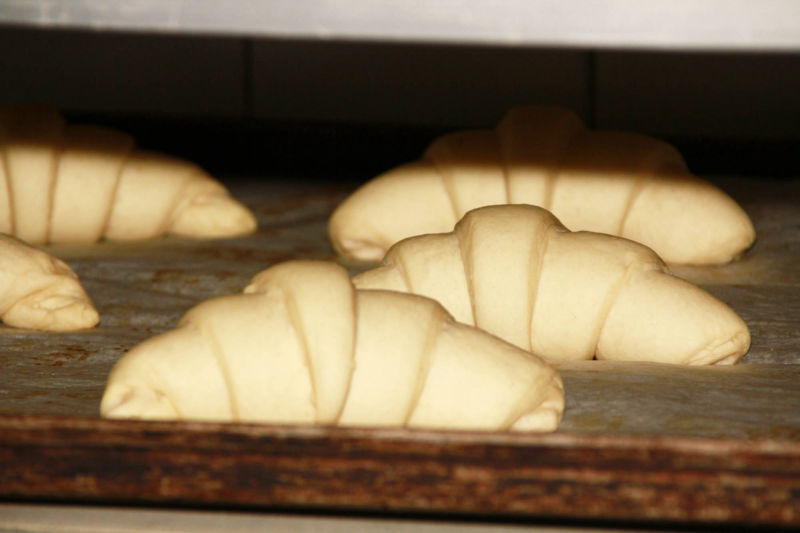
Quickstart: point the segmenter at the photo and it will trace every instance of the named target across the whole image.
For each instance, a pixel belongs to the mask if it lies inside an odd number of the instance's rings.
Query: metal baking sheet
[[[194,241],[169,238],[143,243],[103,243],[82,247],[48,247],[76,270],[101,314],[99,328],[65,335],[0,328],[0,464],[10,478],[0,479],[0,496],[57,498],[77,495],[99,499],[134,498],[135,487],[119,493],[74,485],[68,457],[58,471],[71,481],[62,492],[49,492],[31,469],[15,475],[11,463],[42,458],[30,450],[62,450],[75,438],[89,457],[105,442],[126,443],[141,452],[140,432],[186,447],[196,431],[210,442],[204,450],[227,456],[234,466],[240,457],[233,442],[252,431],[273,445],[295,437],[321,454],[335,436],[337,454],[354,442],[376,446],[376,461],[397,456],[416,436],[446,454],[451,437],[411,432],[272,430],[268,426],[216,425],[211,430],[202,425],[143,424],[98,419],[98,408],[106,377],[113,363],[137,342],[172,327],[187,309],[206,298],[240,291],[254,274],[276,262],[298,258],[335,259],[327,238],[326,225],[330,212],[357,184],[264,178],[228,182],[233,193],[251,207],[260,221],[256,235],[221,241]],[[761,461],[770,456],[800,458],[800,180],[721,178],[714,180],[737,199],[750,214],[759,235],[755,246],[735,263],[717,267],[675,267],[675,273],[697,283],[730,304],[751,327],[752,349],[737,366],[693,368],[645,363],[626,364],[590,361],[562,365],[567,405],[562,425],[554,435],[502,442],[500,448],[490,445],[495,437],[472,435],[464,438],[487,454],[512,453],[502,447],[558,450],[565,472],[547,470],[548,474],[569,483],[569,468],[592,468],[569,454],[578,449],[600,452],[610,446],[618,468],[643,468],[649,454],[668,454],[671,475],[680,471],[684,455],[712,450],[713,465],[702,463],[719,479],[726,467],[747,467],[783,484],[782,495],[771,494],[795,510],[790,513],[778,503],[770,521],[800,521],[797,509],[800,472],[782,466],[767,476]],[[645,503],[615,500],[592,516],[628,516],[635,511],[646,514]],[[439,507],[421,497],[417,508],[477,511],[514,511],[504,503],[469,509],[449,504]],[[367,509],[381,509],[390,500],[380,500],[381,488],[362,481],[361,489],[375,492],[365,500]],[[340,505],[327,486],[318,486],[311,504]],[[741,516],[733,509],[743,501],[731,496],[717,518]],[[145,501],[169,500],[169,494],[139,487]],[[511,475],[482,463],[478,478]],[[650,502],[655,518],[669,518],[669,511]],[[270,493],[271,503],[298,504]],[[703,519],[686,511],[673,519]],[[416,508],[414,502],[400,498],[398,506]],[[644,488],[664,495],[657,482]],[[216,502],[214,492],[196,501]],[[518,512],[532,512],[542,508],[532,504]],[[751,458],[739,461],[732,449]],[[206,433],[223,433],[217,442]],[[678,491],[689,490],[681,484],[669,486]],[[465,480],[452,476],[447,479],[458,484]],[[194,502],[191,491],[180,496]]]

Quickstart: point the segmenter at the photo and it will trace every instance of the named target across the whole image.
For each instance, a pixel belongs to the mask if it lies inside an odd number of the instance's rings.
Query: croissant
[[[99,321],[99,316],[73,270],[64,262],[11,236],[0,234],[0,316],[6,325],[19,328],[54,331],[68,331],[94,327]]]
[[[329,220],[329,236],[336,251],[344,257],[377,262],[391,245],[409,236],[449,231],[466,212],[476,207],[501,204],[532,204],[551,210],[570,230],[587,230],[625,237],[647,245],[669,263],[708,264],[729,262],[750,246],[756,233],[746,213],[722,190],[690,174],[680,153],[667,143],[638,134],[606,131],[587,131],[573,113],[557,107],[529,106],[510,110],[494,130],[459,131],[435,139],[420,160],[394,168],[363,185],[340,204]]]
[[[466,213],[451,233],[423,235],[402,240],[389,250],[381,266],[353,277],[357,289],[387,289],[418,294],[438,300],[459,322],[475,325],[552,363],[593,358],[623,361],[647,361],[692,365],[733,364],[749,349],[750,337],[747,326],[730,307],[696,286],[669,274],[664,263],[651,249],[629,240],[592,232],[569,232],[549,211],[527,204],[482,207]]]
[[[539,431],[556,429],[564,410],[563,384],[557,372],[538,358],[477,329],[455,322],[437,302],[420,296],[384,291],[356,291],[345,269],[332,263],[295,261],[279,264],[259,274],[242,294],[216,298],[199,304],[185,315],[176,329],[152,338],[132,349],[112,369],[101,404],[101,415],[108,417],[163,419],[191,419],[356,426],[394,426],[488,430]]]
[[[38,105],[13,105],[0,109],[0,232],[14,235],[32,244],[55,243],[92,243],[104,238],[122,240],[149,239],[168,234],[200,238],[228,237],[252,232],[256,226],[255,218],[247,208],[232,198],[224,187],[194,164],[170,156],[136,149],[132,138],[124,133],[103,127],[83,125],[66,125],[58,111]]]

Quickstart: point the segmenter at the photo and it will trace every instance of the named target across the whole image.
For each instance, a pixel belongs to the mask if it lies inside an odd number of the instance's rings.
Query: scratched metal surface
[[[68,261],[78,274],[101,314],[101,324],[93,330],[67,334],[36,333],[0,327],[0,414],[42,414],[72,416],[96,416],[106,377],[113,363],[129,348],[149,336],[171,328],[188,308],[204,299],[241,290],[255,273],[276,262],[296,258],[334,258],[325,232],[328,214],[355,184],[301,180],[263,179],[227,183],[234,194],[253,209],[259,220],[259,232],[245,238],[217,241],[192,241],[168,239],[136,244],[102,243],[86,247],[51,247],[48,251]],[[714,437],[800,439],[800,242],[800,180],[718,179],[717,182],[740,202],[754,220],[758,233],[758,243],[738,262],[720,267],[672,269],[678,274],[696,282],[731,305],[751,327],[752,348],[739,366],[723,368],[684,368],[665,365],[587,362],[568,364],[560,369],[565,382],[567,407],[560,430],[571,432]]]

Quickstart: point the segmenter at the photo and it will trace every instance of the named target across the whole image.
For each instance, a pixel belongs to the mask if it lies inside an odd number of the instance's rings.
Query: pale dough
[[[450,233],[424,235],[403,240],[390,248],[381,266],[357,275],[353,281],[359,289],[387,289],[424,295],[437,300],[458,320],[481,328],[554,363],[591,358],[695,365],[736,363],[749,349],[750,337],[746,324],[730,307],[701,289],[670,274],[661,259],[649,248],[626,239],[592,232],[569,232],[552,214],[541,208],[524,205],[482,207],[468,212]]]
[[[0,316],[6,325],[19,328],[53,331],[68,331],[94,327],[99,321],[99,316],[73,270],[62,261],[13,237],[0,233]]]
[[[295,261],[277,265],[258,275],[244,293],[208,300],[189,311],[176,329],[147,340],[124,355],[111,372],[101,406],[103,416],[126,418],[184,419],[361,426],[387,426],[484,430],[547,431],[557,428],[564,409],[564,389],[558,373],[540,359],[478,329],[455,322],[439,303],[419,296],[387,291],[355,290],[345,269],[332,263]]]
[[[67,125],[56,110],[38,105],[15,105],[0,108],[0,231],[16,236],[32,244],[55,243],[92,243],[104,238],[119,240],[151,239],[166,234],[197,238],[231,237],[251,233],[256,229],[256,219],[246,207],[232,197],[224,187],[196,165],[174,157],[135,149],[133,138],[121,132],[97,126]]]
[[[587,130],[574,114],[558,107],[528,106],[510,110],[494,130],[457,131],[434,140],[420,160],[391,169],[363,185],[338,206],[330,218],[328,230],[334,248],[341,256],[367,261],[379,261],[391,245],[407,237],[449,231],[467,211],[482,206],[504,204],[535,204],[553,212],[569,229],[607,233],[635,240],[653,249],[668,263],[703,264],[725,263],[739,256],[754,242],[755,232],[747,214],[724,191],[690,174],[680,153],[666,142],[632,133]]]

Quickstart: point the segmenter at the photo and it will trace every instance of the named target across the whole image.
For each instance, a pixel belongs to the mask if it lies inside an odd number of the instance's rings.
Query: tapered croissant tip
[[[59,332],[73,331],[92,328],[99,323],[100,317],[97,311],[86,297],[60,294],[54,294],[43,300],[23,301],[9,309],[3,317],[3,322],[11,327]]]
[[[228,194],[215,193],[197,196],[178,212],[168,231],[172,234],[185,237],[204,238],[216,238],[242,236],[252,233],[257,229],[257,220],[253,213],[245,206]]]
[[[78,300],[66,307],[54,311],[54,324],[63,326],[68,331],[91,328],[97,325],[100,319],[99,314],[95,308],[87,301],[82,301]]]
[[[749,348],[750,344],[750,337],[749,332],[746,327],[744,330],[737,332],[728,338],[713,343],[699,352],[692,358],[688,362],[689,365],[734,365],[745,355]]]
[[[150,387],[129,385],[112,384],[105,393],[102,399],[100,409],[102,416],[109,418],[142,418],[167,420],[176,418],[177,414],[166,395],[162,392]]]
[[[532,411],[525,414],[515,421],[510,428],[511,431],[519,432],[530,431],[555,431],[558,427],[562,419],[565,408],[565,401],[563,381],[560,375],[554,371],[553,378],[547,386],[543,401]]]
[[[379,262],[384,256],[386,251],[384,247],[378,245],[365,240],[345,239],[333,245],[339,255],[345,259],[352,259],[367,262]]]

